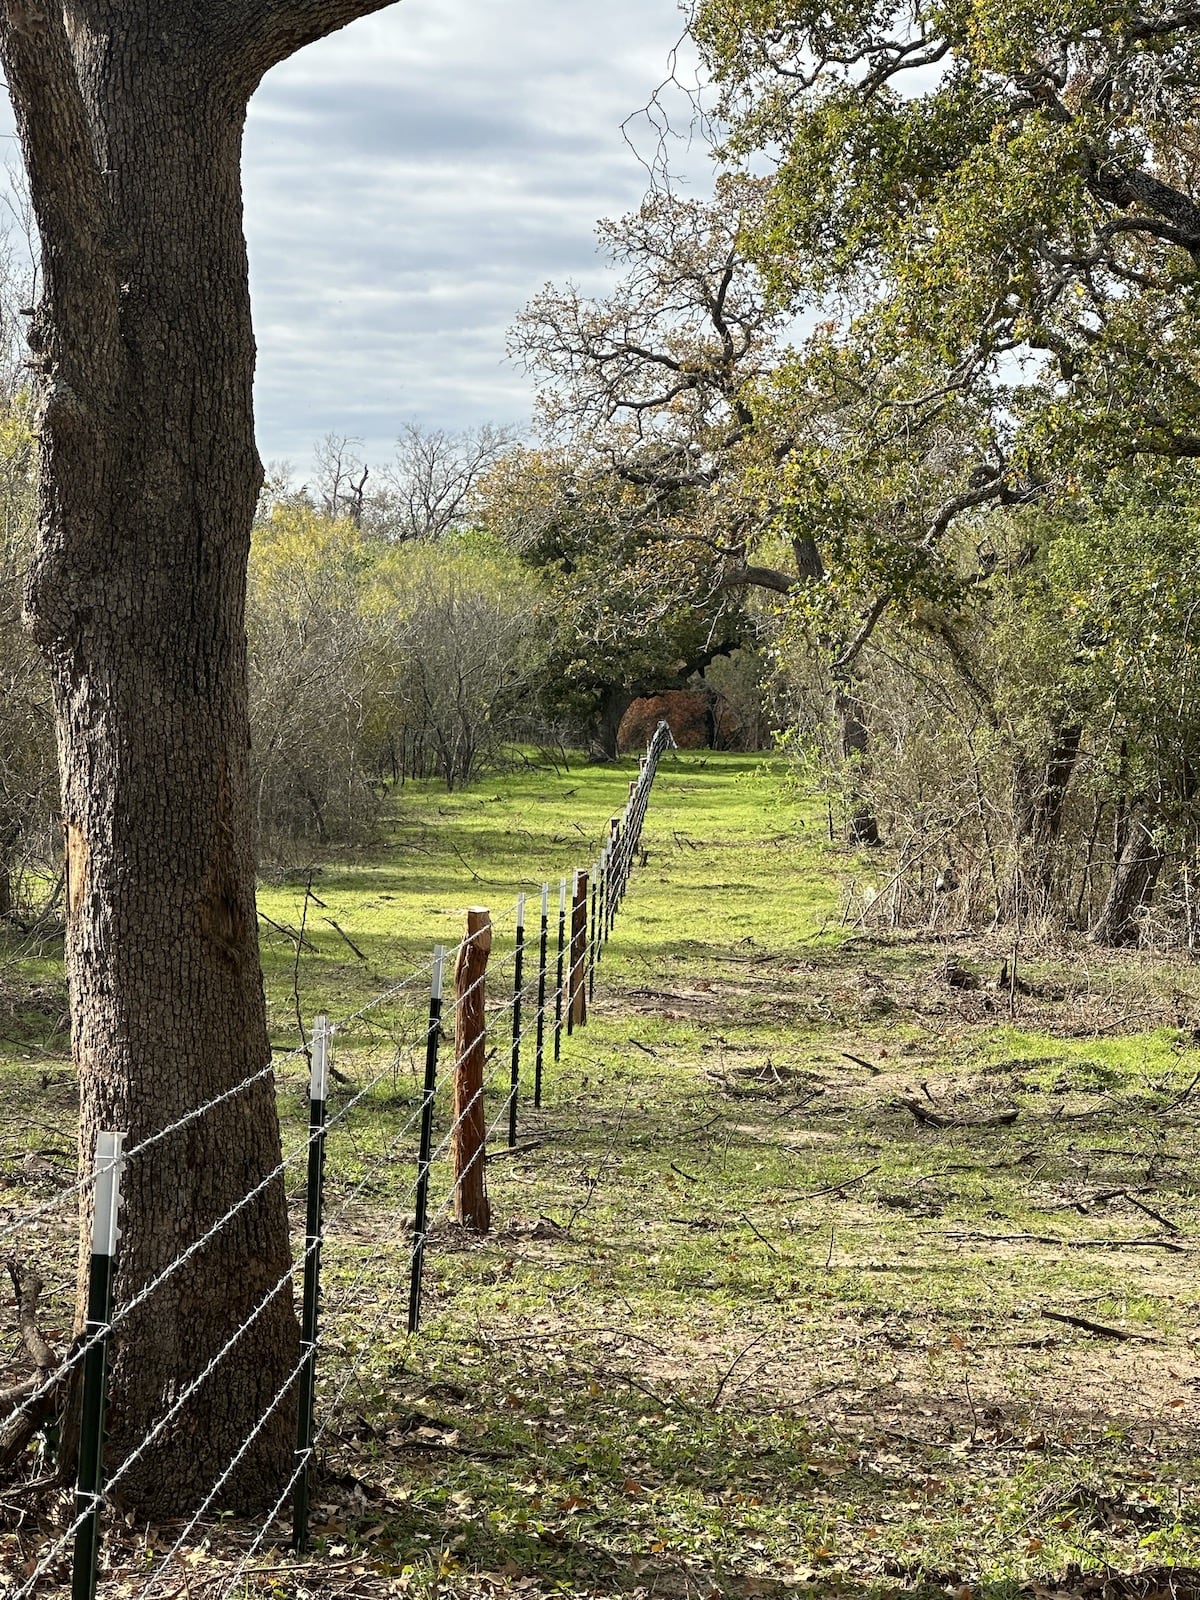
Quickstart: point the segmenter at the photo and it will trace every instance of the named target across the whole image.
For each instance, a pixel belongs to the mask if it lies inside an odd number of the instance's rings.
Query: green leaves
[[[745,163],[770,158],[776,177],[755,239],[768,282],[783,299],[836,298],[845,343],[892,362],[921,351],[928,362],[969,381],[1005,420],[1023,469],[1053,481],[1080,440],[1106,465],[1141,452],[1191,455],[1197,433],[1195,292],[1200,230],[1196,79],[1200,64],[1200,28],[1167,6],[1097,5],[1084,0],[945,0],[905,7],[846,8],[764,0],[716,0],[699,8],[694,32],[721,84],[732,131],[726,154]],[[1000,388],[1019,364],[1023,385],[1038,390],[1036,401]]]

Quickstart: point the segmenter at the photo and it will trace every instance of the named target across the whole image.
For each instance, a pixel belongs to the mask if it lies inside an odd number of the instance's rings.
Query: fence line
[[[95,1191],[98,1230],[106,1191],[98,1180],[103,1171],[119,1173],[167,1138],[270,1079],[278,1089],[285,1064],[311,1058],[308,1132],[226,1210],[114,1310],[111,1301],[118,1189],[103,1222],[111,1236],[106,1257],[93,1242],[93,1289],[86,1330],[54,1368],[0,1394],[0,1444],[40,1415],[38,1408],[76,1367],[83,1366],[82,1404],[90,1446],[81,1446],[74,1517],[27,1571],[12,1600],[33,1594],[76,1540],[71,1579],[73,1600],[92,1600],[97,1588],[100,1520],[108,1492],[121,1483],[199,1394],[237,1345],[300,1275],[304,1281],[300,1356],[263,1405],[173,1544],[134,1594],[151,1595],[281,1405],[298,1397],[298,1432],[293,1469],[224,1592],[228,1595],[291,1497],[295,1549],[307,1540],[307,1492],[316,1453],[364,1359],[362,1352],[315,1417],[321,1356],[329,1348],[324,1326],[350,1305],[370,1266],[391,1244],[404,1208],[413,1203],[409,1272],[395,1274],[387,1306],[409,1291],[409,1331],[419,1327],[423,1273],[431,1232],[457,1203],[467,1176],[486,1182],[486,1147],[503,1127],[510,1147],[517,1143],[519,1109],[530,1071],[527,1042],[534,1041],[533,1104],[541,1105],[548,1025],[553,1027],[553,1060],[560,1061],[563,1027],[583,1026],[606,944],[629,884],[657,765],[673,741],[664,722],[655,733],[620,817],[614,818],[594,863],[574,878],[587,886],[567,919],[567,878],[560,880],[557,941],[550,940],[550,885],[541,885],[536,929],[525,929],[527,895],[429,959],[340,1020],[317,1019],[312,1049],[299,1045],[122,1151],[123,1133],[101,1133],[95,1169],[46,1202],[0,1223],[0,1242],[40,1223]],[[304,1243],[287,1269],[238,1323],[106,1476],[102,1472],[104,1365],[109,1339],[161,1288],[301,1159],[306,1163]],[[413,1178],[388,1204],[391,1229],[319,1317],[321,1253],[327,1238],[373,1180],[399,1163],[411,1163]],[[407,1065],[414,1085],[414,1104],[329,1217],[324,1214],[329,1140],[354,1140],[352,1114],[380,1084]],[[334,1041],[400,995],[423,995],[429,990],[428,1019],[403,1018],[383,1032],[390,1058],[327,1115],[328,1071]],[[468,1005],[483,1012],[479,1030],[457,1048],[453,1068],[504,1028],[504,1043],[486,1053],[485,1075],[434,1142],[434,1122],[453,1090],[454,1071],[437,1073],[440,1039],[453,1036],[460,1010]],[[514,947],[442,1004],[442,974],[472,944],[494,929],[512,922]],[[499,1109],[469,1149],[459,1137],[500,1083]],[[439,1204],[429,1214],[429,1189],[448,1154],[458,1162]],[[501,999],[487,1003],[488,982],[502,985]],[[424,1057],[424,1080],[417,1093],[418,1052]],[[419,1147],[402,1149],[419,1126]]]

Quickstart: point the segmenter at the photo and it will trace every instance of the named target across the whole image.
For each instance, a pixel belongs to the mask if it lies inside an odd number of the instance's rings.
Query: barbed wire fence
[[[131,1146],[122,1130],[99,1131],[92,1170],[45,1202],[0,1219],[0,1251],[7,1255],[22,1339],[33,1373],[0,1392],[0,1478],[24,1461],[47,1469],[21,1489],[58,1486],[57,1469],[37,1444],[63,1418],[59,1455],[76,1461],[74,1503],[65,1525],[46,1538],[37,1527],[19,1543],[17,1567],[0,1573],[0,1593],[14,1600],[70,1585],[72,1600],[95,1600],[106,1514],[120,1488],[190,1406],[202,1400],[248,1332],[282,1302],[299,1307],[299,1351],[226,1461],[199,1496],[172,1543],[121,1591],[151,1599],[179,1593],[179,1561],[280,1408],[293,1406],[297,1424],[291,1469],[219,1594],[231,1595],[265,1541],[276,1542],[290,1501],[290,1544],[297,1553],[307,1549],[313,1476],[318,1453],[371,1352],[366,1338],[318,1383],[334,1343],[324,1330],[341,1326],[369,1282],[373,1320],[398,1315],[410,1335],[419,1329],[430,1236],[446,1217],[477,1234],[488,1232],[487,1150],[499,1136],[516,1148],[524,1096],[540,1109],[547,1065],[561,1060],[564,1038],[585,1025],[599,967],[633,873],[657,765],[674,741],[664,721],[652,737],[623,811],[613,819],[594,864],[560,880],[555,921],[550,883],[542,884],[531,926],[527,895],[497,914],[471,907],[463,940],[433,955],[352,1013],[334,1022],[322,1014],[303,1044]],[[271,1187],[283,1184],[294,1234],[293,1258],[119,1461],[105,1457],[106,1367],[114,1334]],[[302,1127],[285,1134],[278,1162],[123,1303],[113,1304],[122,1179],[148,1152],[229,1102],[270,1082],[278,1098],[301,1097],[306,1110]],[[18,1239],[56,1259],[57,1278],[42,1306],[68,1320],[80,1207],[93,1212],[86,1322],[61,1357],[52,1349],[37,1320],[44,1281],[11,1254]],[[370,1245],[331,1293],[322,1289],[325,1248],[350,1237],[352,1221],[371,1200]],[[494,932],[512,927],[511,947],[489,967]],[[354,1077],[334,1065],[343,1043]],[[449,1071],[440,1070],[447,1040],[454,1041]],[[407,1241],[407,1271],[394,1269]]]

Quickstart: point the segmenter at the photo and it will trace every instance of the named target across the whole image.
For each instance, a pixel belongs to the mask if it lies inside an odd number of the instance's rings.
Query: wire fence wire
[[[273,1083],[285,1132],[279,1159],[143,1284],[100,1312],[90,1305],[88,1327],[53,1365],[0,1392],[0,1455],[78,1369],[85,1369],[173,1277],[204,1253],[234,1221],[275,1184],[282,1184],[293,1231],[292,1262],[234,1326],[223,1331],[201,1368],[179,1386],[120,1461],[109,1464],[101,1489],[77,1492],[73,1516],[25,1567],[20,1583],[0,1591],[19,1600],[59,1581],[68,1549],[75,1541],[74,1600],[90,1600],[96,1589],[95,1542],[82,1539],[106,1509],[108,1499],[215,1380],[270,1308],[286,1296],[294,1305],[301,1279],[313,1285],[312,1318],[298,1360],[277,1384],[185,1519],[171,1546],[124,1593],[154,1597],[162,1587],[262,1433],[282,1406],[294,1409],[302,1374],[312,1361],[319,1377],[307,1441],[298,1440],[293,1467],[220,1593],[230,1595],[310,1474],[370,1354],[369,1340],[340,1369],[324,1371],[344,1341],[338,1332],[363,1304],[367,1279],[373,1319],[410,1296],[410,1332],[415,1328],[429,1236],[458,1207],[465,1183],[485,1170],[487,1148],[506,1123],[513,1143],[519,1101],[529,1087],[529,1044],[537,1041],[539,1074],[547,1027],[554,1028],[556,1061],[563,1015],[590,986],[631,875],[658,760],[674,743],[664,722],[654,736],[622,815],[614,820],[588,877],[582,970],[571,937],[572,909],[567,901],[565,962],[561,930],[556,941],[548,885],[528,928],[524,895],[448,950],[440,950],[332,1025],[319,1018],[325,1067],[335,1077],[333,1092],[317,1082],[316,1054],[306,1040],[123,1151],[124,1170],[147,1159],[162,1143],[258,1086]],[[45,1201],[0,1219],[0,1249],[24,1236],[61,1254],[77,1239],[77,1215],[99,1191],[93,1169]],[[450,1002],[442,1008],[442,973],[455,973],[472,943],[512,925],[512,940],[471,983],[458,980]],[[331,1249],[359,1260],[323,1305],[319,1301],[319,1267]],[[297,1135],[284,1098],[311,1062],[309,1127]],[[484,1015],[474,1035],[457,1046],[447,1071],[436,1072],[441,1041],[456,1039],[462,1014]],[[479,1080],[464,1088],[459,1072],[481,1047],[486,1051]],[[371,1198],[377,1202],[364,1219],[372,1246],[363,1252],[352,1222]],[[395,1270],[397,1240],[409,1235],[411,1274]],[[479,1138],[471,1142],[483,1105],[493,1108]],[[426,1190],[436,1174],[443,1191],[430,1208]],[[423,1149],[413,1139],[427,1121]],[[307,1528],[293,1526],[294,1540],[303,1541]],[[313,1182],[321,1187],[314,1213]],[[335,1203],[323,1217],[324,1196]]]

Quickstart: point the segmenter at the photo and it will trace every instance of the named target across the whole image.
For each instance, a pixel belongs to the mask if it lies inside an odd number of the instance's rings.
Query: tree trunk
[[[14,915],[13,863],[21,840],[22,830],[20,824],[14,821],[0,828],[0,921],[6,921]]]
[[[383,0],[244,0],[236,7],[179,0],[77,0],[64,7],[6,0],[0,6],[0,49],[15,107],[41,239],[44,292],[29,337],[40,379],[41,527],[27,595],[28,620],[52,670],[66,840],[67,966],[81,1095],[80,1160],[90,1172],[97,1129],[125,1129],[134,1148],[223,1094],[229,1097],[134,1156],[126,1169],[106,1466],[116,1500],[156,1518],[196,1508],[242,1452],[217,1494],[219,1507],[250,1511],[272,1503],[290,1471],[296,1334],[289,1269],[288,1229],[254,912],[244,614],[249,533],[260,479],[251,412],[254,353],[241,222],[240,147],[246,101],[262,72],[276,60]],[[241,1328],[232,1349],[152,1443],[147,1433]],[[211,1230],[214,1235],[130,1312],[122,1309]]]
[[[1018,758],[1015,764],[1016,835],[1020,854],[1020,878],[1015,895],[1018,913],[1043,915],[1052,908],[1055,874],[1055,848],[1061,835],[1068,789],[1077,764],[1083,731],[1081,724],[1075,723],[1057,727],[1039,779],[1034,777],[1028,763]]]
[[[199,87],[189,93],[138,50],[114,104],[107,77],[84,85],[106,142],[113,212],[129,250],[117,327],[124,354],[105,400],[112,421],[85,504],[54,494],[78,435],[46,434],[50,504],[30,594],[30,612],[54,673],[67,847],[67,966],[81,1095],[81,1161],[89,1163],[98,1128],[127,1129],[132,1147],[257,1073],[269,1062],[254,905],[244,613],[248,536],[261,474],[254,445],[250,385],[253,356],[240,204],[240,126]],[[153,1517],[199,1503],[283,1387],[296,1359],[284,1185],[278,1176],[118,1328],[112,1369],[107,1461],[114,1472],[171,1402],[278,1283],[282,1287],[195,1397],[120,1483],[117,1497]],[[273,1084],[268,1075],[130,1162],[117,1293],[118,1309],[257,1186],[281,1161]],[[290,1396],[277,1406],[220,1496],[221,1507],[252,1508],[274,1494],[290,1470],[293,1428]]]
[[[881,834],[873,811],[861,792],[861,776],[869,757],[869,732],[865,723],[861,703],[852,687],[843,682],[836,682],[834,688],[834,708],[839,727],[843,759],[847,766],[848,780],[845,795],[847,841],[852,845],[875,846],[881,844]]]
[[[1140,935],[1139,913],[1151,903],[1165,855],[1155,840],[1147,816],[1136,813],[1131,819],[1115,867],[1105,902],[1090,932],[1090,936],[1096,943],[1114,946],[1129,946],[1137,943]]]
[[[632,691],[621,687],[607,687],[602,692],[592,737],[593,749],[601,759],[616,760],[618,755],[618,735],[621,723],[635,697]]]

